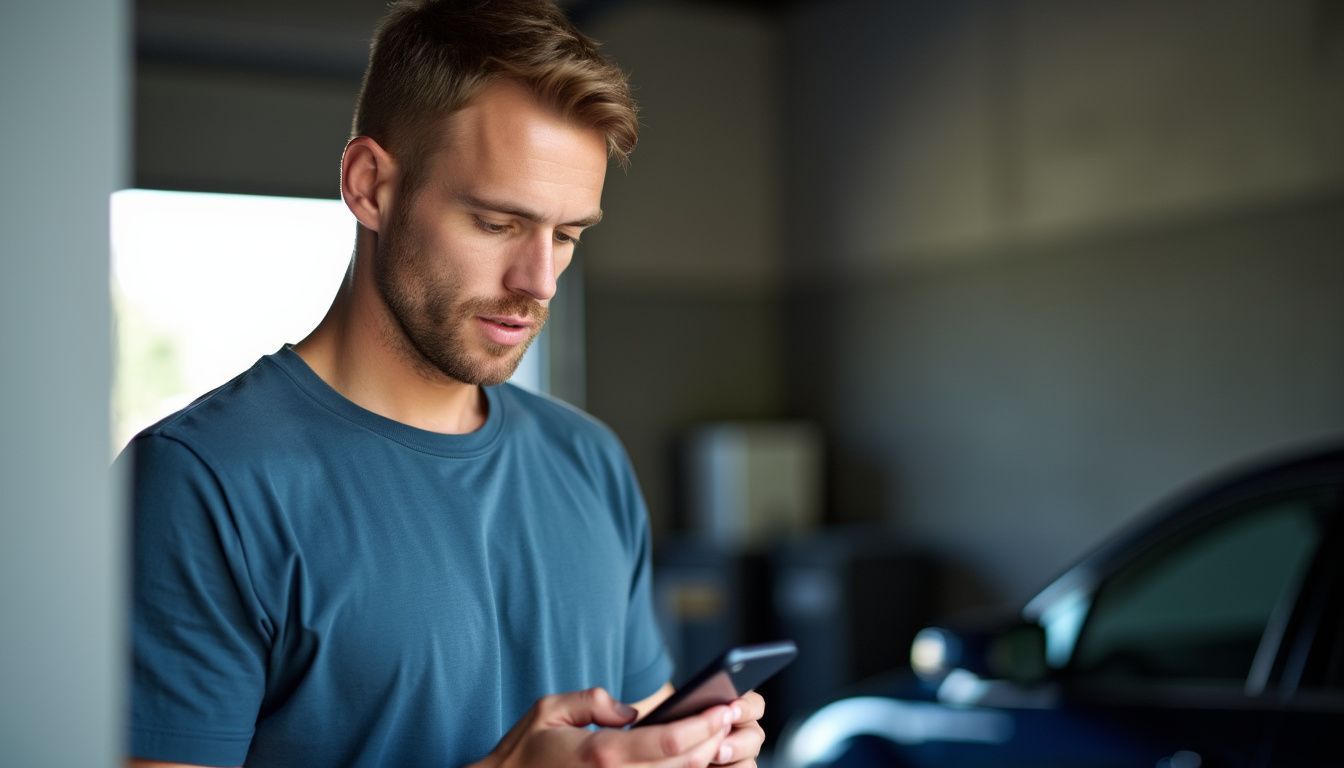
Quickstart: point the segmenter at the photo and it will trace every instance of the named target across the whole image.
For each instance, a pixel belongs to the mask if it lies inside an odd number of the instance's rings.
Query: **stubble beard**
[[[496,385],[510,379],[548,318],[548,309],[533,299],[518,295],[494,299],[482,297],[462,298],[459,285],[430,273],[421,248],[406,235],[408,228],[405,221],[398,217],[391,228],[378,234],[374,267],[378,289],[397,327],[385,329],[390,341],[420,373],[431,379],[446,376],[457,381],[478,386]],[[476,318],[483,315],[523,317],[532,321],[532,333],[525,342],[512,346],[498,345],[482,339],[476,346],[480,351],[473,354],[468,336],[476,333]]]

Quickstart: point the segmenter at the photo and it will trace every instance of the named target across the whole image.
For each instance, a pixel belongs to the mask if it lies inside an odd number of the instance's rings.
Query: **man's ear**
[[[398,184],[399,170],[395,160],[378,142],[368,136],[357,136],[349,141],[344,150],[341,167],[341,191],[344,202],[359,222],[367,229],[378,232],[385,226],[391,213],[391,207]]]

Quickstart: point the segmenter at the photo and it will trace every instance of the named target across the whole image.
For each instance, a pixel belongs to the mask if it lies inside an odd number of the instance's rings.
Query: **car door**
[[[1213,768],[1269,766],[1271,737],[1280,700],[1273,672],[1307,574],[1320,548],[1333,499],[1333,488],[1280,489],[1220,503],[1174,518],[1173,524],[1118,563],[1096,590],[1062,679],[1061,709],[1130,746],[1129,765]]]

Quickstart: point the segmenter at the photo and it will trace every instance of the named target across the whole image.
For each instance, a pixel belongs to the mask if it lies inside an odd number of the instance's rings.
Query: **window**
[[[1071,669],[1080,676],[1113,680],[1178,680],[1245,683],[1267,627],[1276,611],[1289,606],[1320,537],[1321,506],[1315,497],[1299,496],[1258,501],[1227,512],[1219,521],[1150,551],[1111,577],[1099,591],[1079,641]]]

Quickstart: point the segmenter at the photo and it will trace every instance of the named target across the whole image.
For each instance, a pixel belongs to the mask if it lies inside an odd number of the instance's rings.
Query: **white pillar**
[[[109,476],[109,195],[126,180],[129,48],[125,0],[76,0],[58,3],[7,3],[0,20],[0,287],[0,627],[0,763],[17,766],[113,766],[122,751],[124,649],[122,511],[113,501]]]

